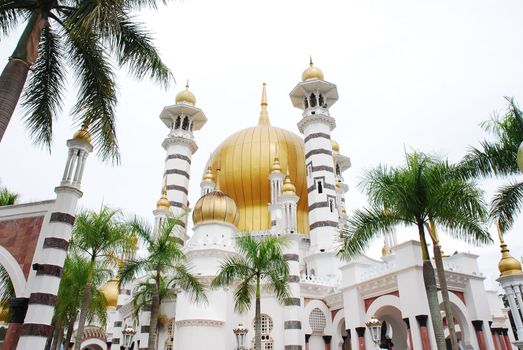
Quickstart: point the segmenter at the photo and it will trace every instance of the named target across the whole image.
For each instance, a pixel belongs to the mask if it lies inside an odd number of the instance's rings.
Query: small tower
[[[500,276],[497,280],[505,291],[516,329],[517,342],[513,343],[516,345],[523,345],[523,319],[520,310],[523,309],[523,276],[522,267],[520,261],[511,256],[508,248],[503,238],[503,234],[499,223],[498,221],[497,225],[502,257],[498,265]]]
[[[55,189],[56,197],[54,207],[45,226],[44,235],[36,262],[33,267],[37,274],[31,274],[27,286],[28,306],[18,342],[17,349],[44,349],[46,342],[46,336],[41,336],[50,330],[54,311],[54,301],[57,295],[64,263],[66,257],[72,230],[75,219],[77,203],[84,193],[80,190],[87,157],[92,152],[91,137],[86,124],[66,142],[69,149],[67,161],[61,182]]]
[[[162,195],[156,204],[156,208],[153,213],[155,219],[154,228],[154,233],[157,235],[161,227],[165,222],[167,218],[172,216],[170,204],[169,200],[167,198],[167,191],[165,183],[162,190]]]
[[[311,254],[322,252],[333,252],[336,248],[336,240],[339,221],[339,214],[336,207],[337,195],[335,186],[336,180],[331,139],[331,132],[336,127],[335,119],[330,116],[329,108],[337,101],[338,97],[337,89],[335,85],[324,80],[323,72],[313,64],[311,59],[310,66],[302,73],[302,81],[291,91],[290,96],[293,105],[303,111],[302,117],[297,126],[304,136],[306,173],[307,178],[309,214],[310,235],[311,245],[310,250]]]
[[[216,183],[213,171],[211,165],[209,165],[206,171],[200,184],[201,190],[201,196],[203,196],[215,190],[216,188]]]
[[[336,181],[337,205],[338,212],[341,219],[346,217],[345,213],[346,209],[345,195],[348,191],[348,185],[344,181],[342,174],[345,170],[349,169],[351,165],[349,157],[340,154],[340,149],[339,145],[335,140],[331,140],[332,151],[334,164],[335,176]]]
[[[276,156],[270,170],[271,170],[268,179],[270,184],[271,196],[271,202],[269,205],[269,209],[271,217],[271,227],[276,228],[281,218],[282,214],[281,196],[282,194],[283,181],[285,177],[282,172],[278,157]]]
[[[283,186],[280,200],[283,208],[282,220],[282,224],[283,234],[293,234],[297,232],[297,203],[299,198],[296,194],[296,188],[292,182],[289,175],[289,171],[287,168],[287,172]]]
[[[185,214],[188,208],[188,193],[190,173],[191,159],[193,154],[198,149],[193,135],[193,131],[200,130],[207,120],[203,112],[199,108],[195,107],[196,99],[194,95],[190,91],[187,83],[186,89],[177,94],[175,101],[175,105],[165,107],[161,113],[160,118],[169,129],[169,133],[162,144],[166,152],[164,179],[166,184],[167,198],[169,202],[174,216],[177,217]],[[187,237],[185,232],[181,232],[179,238],[185,241]]]

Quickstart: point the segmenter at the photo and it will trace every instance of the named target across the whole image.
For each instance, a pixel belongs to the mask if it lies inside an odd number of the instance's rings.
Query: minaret
[[[497,224],[498,232],[502,257],[498,265],[500,276],[497,280],[500,283],[506,294],[509,305],[516,329],[517,341],[518,345],[523,345],[523,319],[520,310],[523,310],[523,301],[522,297],[523,291],[523,276],[522,267],[520,261],[511,256],[508,248],[503,238],[503,234],[499,222]]]
[[[55,204],[45,231],[42,245],[37,248],[40,252],[36,262],[33,266],[33,270],[36,270],[36,274],[31,274],[29,278],[28,287],[30,293],[27,311],[21,331],[17,349],[21,350],[32,349],[44,349],[48,336],[52,330],[51,325],[56,299],[64,263],[75,218],[77,203],[83,194],[80,189],[85,166],[88,155],[92,152],[91,137],[85,125],[66,143],[69,149],[67,161],[60,185],[55,188],[56,198]]]
[[[199,108],[195,107],[196,100],[194,95],[190,91],[187,83],[186,89],[177,94],[175,105],[165,107],[161,113],[160,118],[169,129],[169,133],[162,144],[166,152],[165,169],[164,173],[168,199],[174,216],[178,217],[186,213],[188,206],[188,193],[190,173],[191,159],[193,154],[198,149],[192,132],[201,129],[207,120],[203,112]],[[185,242],[187,236],[185,231],[179,233],[181,241]]]
[[[337,101],[338,97],[337,89],[335,85],[324,80],[322,71],[313,65],[311,59],[310,66],[302,73],[302,80],[290,93],[291,100],[294,106],[303,110],[302,117],[298,124],[298,129],[304,134],[306,173],[307,177],[310,233],[311,245],[310,250],[311,254],[336,251],[336,240],[338,235],[339,215],[336,205],[337,199],[336,186],[336,180],[331,139],[331,132],[336,127],[335,119],[330,116],[329,108]]]
[[[268,177],[270,183],[271,197],[271,202],[269,205],[269,209],[271,217],[271,228],[276,228],[277,227],[282,215],[282,210],[281,199],[284,176],[281,171],[281,167],[279,161],[278,156],[276,156],[273,163],[271,167],[271,172]]]
[[[216,183],[213,171],[211,165],[209,165],[206,171],[200,184],[201,190],[201,196],[203,196],[215,190],[216,188]]]
[[[336,184],[337,202],[337,206],[338,212],[340,219],[344,219],[346,217],[345,212],[346,210],[345,195],[348,191],[348,185],[344,181],[342,174],[347,169],[351,167],[350,158],[341,154],[340,155],[340,151],[339,144],[335,141],[331,139],[331,144],[332,148],[334,165]]]
[[[300,318],[301,312],[301,308],[303,300],[300,297],[300,269],[299,256],[300,252],[299,245],[302,237],[297,233],[297,203],[299,198],[296,194],[296,188],[292,182],[289,175],[288,168],[283,186],[280,201],[282,208],[282,233],[288,240],[287,245],[283,248],[284,258],[287,262],[289,266],[289,298],[284,308],[284,349],[303,349],[304,340]]]

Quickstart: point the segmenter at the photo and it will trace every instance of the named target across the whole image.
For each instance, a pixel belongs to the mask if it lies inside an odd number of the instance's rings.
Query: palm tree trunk
[[[456,335],[453,315],[450,303],[447,283],[444,270],[441,249],[439,242],[434,242],[434,256],[436,264],[436,268],[444,305],[447,324],[450,336],[452,350],[458,350],[458,344]]]
[[[74,329],[74,325],[78,316],[78,312],[75,312],[74,316],[70,318],[68,324],[67,328],[67,332],[65,340],[65,349],[69,349],[69,345],[71,342],[72,336]]]
[[[446,350],[446,346],[441,319],[440,309],[438,300],[436,280],[433,266],[431,262],[425,238],[425,235],[423,223],[418,223],[418,224],[423,260],[423,274],[424,284],[426,292],[431,316],[431,320],[435,336],[437,347],[438,350]]]
[[[91,292],[92,286],[91,277],[84,288],[84,290],[80,312],[78,326],[74,344],[74,350],[80,350],[81,343],[83,335],[84,328],[87,317],[88,307],[91,296]]]
[[[44,350],[50,350],[53,340],[56,339],[58,330],[57,324],[58,326],[58,322],[55,317],[53,317],[51,325],[52,330],[53,330],[49,335],[47,339],[46,346],[45,344]]]
[[[156,282],[156,293],[153,295],[151,305],[151,310],[149,327],[148,350],[156,350],[156,343],[158,323],[159,300],[160,286],[160,280],[161,276],[159,271],[157,271]]]
[[[17,105],[29,72],[30,65],[36,61],[40,39],[41,30],[47,24],[47,20],[35,12],[31,16],[13,54],[10,58],[0,77],[0,143]]]
[[[53,343],[51,349],[54,350],[59,350],[63,337],[63,332],[64,328],[60,321],[58,325],[57,323],[56,330],[57,328],[56,336],[53,340]]]
[[[261,350],[261,307],[260,303],[261,295],[260,281],[260,277],[258,275],[256,282],[256,299],[255,304],[256,302],[255,309],[255,350]]]

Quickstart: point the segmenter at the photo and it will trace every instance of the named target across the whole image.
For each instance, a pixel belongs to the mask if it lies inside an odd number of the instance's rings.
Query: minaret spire
[[[267,108],[267,100],[266,87],[266,83],[263,83],[262,95],[261,104],[261,108],[259,120],[259,125],[270,125]]]

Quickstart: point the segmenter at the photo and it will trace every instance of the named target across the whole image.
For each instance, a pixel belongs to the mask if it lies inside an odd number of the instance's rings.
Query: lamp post
[[[366,322],[366,325],[370,332],[372,340],[375,344],[378,350],[379,349],[380,349],[381,336],[382,322],[374,316],[375,317],[372,317],[370,321]]]
[[[233,329],[233,333],[235,334],[237,347],[236,346],[236,350],[243,350],[247,348],[245,348],[246,334],[248,333],[248,329],[243,326],[244,325],[240,323],[237,327]]]
[[[123,339],[123,345],[126,350],[129,350],[131,346],[133,338],[136,333],[136,331],[131,327],[127,327],[122,331]]]

